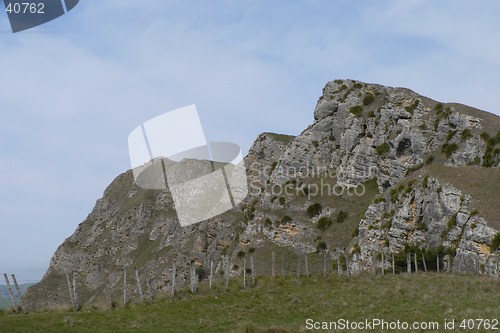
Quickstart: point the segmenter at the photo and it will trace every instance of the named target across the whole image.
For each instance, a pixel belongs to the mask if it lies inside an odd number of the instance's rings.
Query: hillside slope
[[[245,159],[250,193],[243,204],[210,220],[182,228],[177,219],[169,191],[144,190],[134,184],[131,170],[117,177],[105,191],[88,217],[57,250],[42,281],[26,292],[26,301],[30,307],[66,307],[70,304],[65,273],[76,271],[79,303],[84,306],[105,301],[105,276],[108,275],[113,300],[121,299],[124,269],[134,278],[134,267],[145,268],[155,292],[169,293],[171,289],[173,262],[177,265],[177,287],[181,288],[188,283],[190,262],[194,261],[201,275],[208,270],[213,260],[216,276],[224,273],[227,259],[231,260],[230,275],[240,275],[243,269],[237,252],[253,249],[257,275],[271,275],[271,251],[282,252],[286,262],[296,255],[325,250],[332,261],[347,258],[349,271],[369,270],[381,264],[380,253],[400,255],[409,249],[425,252],[430,256],[440,255],[443,266],[453,260],[452,270],[471,273],[480,268],[480,273],[496,274],[496,254],[492,241],[500,227],[494,195],[499,193],[500,117],[462,105],[438,103],[405,88],[394,88],[348,80],[334,80],[326,85],[314,111],[314,121],[298,137],[264,132],[258,136]],[[129,281],[130,294],[137,294],[137,287]]]
[[[408,328],[393,331],[416,332],[447,332],[443,322],[455,320],[455,330],[467,327],[467,321],[472,316],[485,319],[483,325],[489,325],[489,329],[478,328],[480,322],[476,319],[473,332],[488,332],[497,327],[495,313],[498,313],[498,299],[491,296],[500,294],[500,286],[494,277],[440,274],[430,273],[414,275],[409,278],[399,275],[363,275],[348,278],[331,275],[325,279],[320,276],[299,279],[292,277],[272,279],[268,277],[258,279],[257,287],[243,287],[240,279],[231,279],[230,288],[226,288],[224,283],[217,284],[210,290],[207,285],[195,295],[187,291],[170,298],[111,310],[93,309],[78,312],[62,311],[33,312],[27,315],[10,315],[0,312],[0,331],[12,333],[39,332],[47,333],[52,332],[78,333],[89,332],[137,332],[146,333],[183,332],[263,333],[312,332],[321,330],[306,330],[306,320],[312,319],[316,322],[348,320],[355,323],[382,319],[388,323],[400,321],[409,323]],[[379,326],[372,325],[368,332],[388,332]],[[338,330],[323,330],[327,332],[351,331],[339,325]],[[428,323],[427,327],[420,325],[412,326],[413,322]],[[354,326],[352,331],[361,331]]]

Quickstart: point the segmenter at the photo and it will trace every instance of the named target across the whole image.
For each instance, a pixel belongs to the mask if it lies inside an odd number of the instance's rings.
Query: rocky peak
[[[180,226],[170,193],[162,190],[144,189],[134,184],[132,169],[117,177],[105,191],[88,217],[57,250],[42,281],[28,290],[25,301],[32,307],[69,305],[65,272],[77,271],[79,299],[84,306],[105,301],[105,277],[108,275],[113,299],[121,299],[124,269],[131,277],[135,267],[147,268],[154,292],[168,293],[171,289],[174,261],[178,272],[177,286],[181,288],[188,282],[190,263],[195,262],[198,271],[206,271],[213,260],[216,276],[226,271],[227,260],[239,263],[238,252],[254,250],[257,274],[270,274],[269,267],[260,263],[269,262],[272,250],[291,255],[324,251],[334,260],[341,255],[351,257],[351,271],[365,270],[381,264],[373,258],[376,253],[399,254],[407,248],[441,251],[446,248],[447,261],[456,258],[452,270],[471,273],[471,262],[481,263],[482,273],[497,273],[492,262],[496,249],[492,243],[500,227],[494,199],[500,190],[500,117],[458,104],[436,102],[405,88],[395,88],[349,80],[335,80],[326,84],[314,110],[314,122],[297,136],[263,133],[258,136],[245,159],[250,192],[244,203],[214,218],[186,227]],[[230,265],[230,275],[242,274],[242,265]],[[129,285],[131,294],[138,293],[134,285]],[[477,184],[482,184],[481,192],[477,192]]]
[[[454,105],[442,104],[419,95],[408,89],[387,87],[350,80],[334,80],[326,85],[314,111],[314,122],[289,145],[279,161],[277,171],[281,167],[294,170],[307,169],[311,172],[315,169],[337,169],[340,183],[344,186],[355,186],[376,176],[381,191],[391,186],[406,176],[407,172],[420,167],[436,158],[446,165],[453,166],[461,166],[473,164],[480,165],[484,163],[487,145],[481,135],[483,129],[481,111],[477,110],[476,116],[460,113]],[[498,166],[499,158],[495,157],[495,165]]]

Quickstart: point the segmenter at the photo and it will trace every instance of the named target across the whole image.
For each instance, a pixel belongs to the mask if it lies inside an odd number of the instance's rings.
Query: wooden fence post
[[[418,265],[417,259],[417,255],[415,251],[414,256],[415,267],[415,271],[416,275],[418,272],[418,268],[417,263]]]
[[[275,274],[275,253],[273,250],[272,255],[272,278],[274,279],[276,277]]]
[[[298,265],[297,274],[297,278],[300,279],[300,254],[298,254]]]
[[[72,288],[69,276],[69,275],[66,271],[66,276],[67,280],[68,288],[71,301],[74,310],[76,313],[77,309],[76,304],[74,299],[73,294]]]
[[[137,267],[135,267],[135,273],[138,289],[138,291],[140,295],[141,301],[144,301],[144,297],[140,283],[140,281]]]
[[[475,259],[476,265],[476,270],[475,268],[476,273],[479,277],[480,273],[479,270],[479,257],[480,256],[476,255],[476,261]]]
[[[447,261],[447,273],[450,273],[451,260],[451,256],[452,255],[448,254]]]
[[[374,252],[372,252],[371,265],[372,263],[371,268],[372,274],[375,275],[376,273],[376,256]]]
[[[394,257],[394,253],[392,253],[392,274],[395,275],[395,264]]]
[[[252,282],[255,288],[256,285],[255,280],[255,273],[254,266],[253,255],[250,255],[251,267]]]
[[[15,286],[19,297],[19,301],[21,306],[24,313],[25,315],[27,312],[22,301],[23,295],[22,295],[18,284],[16,279],[15,274],[12,274],[12,276],[14,283]]]
[[[285,270],[284,265],[283,254],[282,252],[280,253],[281,259],[282,272],[283,278],[285,278]]]
[[[147,267],[144,267],[144,271],[146,284],[148,291],[148,295],[151,300],[153,299],[153,297],[150,282],[149,280]]]
[[[14,308],[14,309],[17,314],[18,310],[17,305],[15,301],[14,295],[8,278],[7,273],[4,273],[5,280],[8,287],[8,288],[10,295]],[[71,293],[71,290],[70,291]]]
[[[227,262],[226,269],[226,287],[230,286],[229,285],[229,281],[230,269],[230,259],[227,259],[226,264]]]
[[[349,256],[347,252],[345,255],[346,268],[346,272],[347,276],[350,276],[350,271],[349,260]]]
[[[191,288],[191,292],[194,293],[196,292],[196,277],[195,266],[195,262],[193,261],[191,261],[190,266],[190,272]]]
[[[243,283],[245,287],[246,285],[246,257],[243,257]]]
[[[305,263],[306,275],[308,279],[309,277],[308,262],[308,256],[306,251],[305,256]]]
[[[438,252],[436,257],[437,267],[437,272],[439,273],[440,272],[439,265],[439,254]]]
[[[127,269],[125,266],[123,270],[124,272],[124,286],[123,290],[124,294],[124,307],[127,303]]]
[[[211,260],[210,263],[210,272],[209,283],[210,289],[212,289],[212,285],[213,273],[213,260]]]
[[[76,275],[74,270],[73,272],[73,284],[72,286],[73,290],[73,294],[75,305],[77,309],[79,308],[77,295],[76,288]]]
[[[424,269],[425,272],[427,272],[427,269],[425,259],[424,253],[422,253],[422,257]]]
[[[327,274],[327,263],[326,252],[327,251],[323,250],[323,277],[326,278]]]
[[[381,257],[382,274],[383,275],[385,275],[384,262],[385,261],[384,258],[384,252],[382,252]]]
[[[113,305],[111,303],[111,298],[109,284],[109,278],[108,273],[109,272],[105,271],[105,287],[106,297],[107,305],[109,306]]]
[[[175,296],[175,288],[176,272],[176,263],[174,260],[173,264],[172,277],[172,295]]]
[[[339,255],[337,255],[337,266],[338,276],[341,276],[341,269]]]
[[[407,252],[407,271],[408,275],[411,275],[411,261],[410,252]]]
[[[462,262],[464,265],[464,274],[467,274],[467,261],[465,260],[465,256],[462,252]],[[458,273],[459,275],[462,271],[462,265],[459,265],[458,268]],[[456,256],[455,257],[456,259]]]

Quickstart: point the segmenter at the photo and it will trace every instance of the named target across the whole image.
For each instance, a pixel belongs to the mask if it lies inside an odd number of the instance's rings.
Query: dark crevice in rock
[[[398,157],[412,155],[411,145],[411,141],[407,138],[405,138],[400,141],[396,150],[396,156]]]

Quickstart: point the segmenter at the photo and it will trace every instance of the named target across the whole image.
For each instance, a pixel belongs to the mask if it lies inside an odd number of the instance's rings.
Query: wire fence
[[[334,254],[319,252],[299,254],[287,250],[283,251],[242,253],[230,259],[222,258],[201,263],[193,260],[189,262],[172,262],[172,266],[159,276],[155,276],[149,268],[125,267],[121,274],[104,272],[104,281],[98,289],[100,298],[110,307],[119,304],[126,305],[132,300],[152,299],[158,292],[174,295],[181,290],[187,288],[194,294],[202,284],[211,289],[215,282],[220,284],[225,282],[226,287],[233,283],[251,286],[258,284],[258,277],[291,278],[305,278],[332,275],[351,276],[364,272],[375,274],[419,274],[428,272],[485,274],[499,277],[499,259],[492,256],[488,265],[480,264],[479,257],[467,257],[460,253],[454,256],[450,254],[418,252],[386,253],[373,253],[370,258],[361,259],[358,253],[350,254],[338,252]],[[80,273],[74,271],[66,273],[63,279],[65,283],[69,302],[75,312],[81,308],[78,295],[85,281],[77,277]],[[5,273],[5,280],[9,286],[11,299],[15,310],[26,312],[15,276],[12,274],[18,293],[17,301]]]

